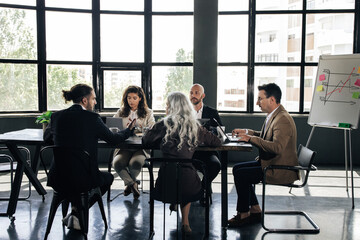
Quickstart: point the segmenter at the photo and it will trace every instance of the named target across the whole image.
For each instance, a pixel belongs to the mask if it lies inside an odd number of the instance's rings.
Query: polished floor
[[[222,230],[220,220],[221,209],[220,186],[220,174],[213,184],[213,203],[210,208],[210,239],[313,239],[342,240],[360,239],[360,171],[354,171],[355,193],[355,210],[351,206],[351,191],[346,192],[346,178],[344,169],[320,167],[318,171],[312,173],[307,187],[302,189],[292,189],[292,195],[288,193],[289,188],[270,186],[267,190],[267,209],[298,209],[306,211],[320,227],[320,233],[315,235],[291,234],[266,234],[260,224],[245,226],[239,229],[232,229]],[[109,228],[105,230],[101,217],[99,209],[96,205],[90,209],[88,238],[109,240],[116,239],[147,239],[149,234],[149,195],[145,193],[137,200],[133,200],[132,195],[125,197],[121,195],[111,202],[107,202],[105,196],[103,197]],[[27,200],[18,202],[13,225],[7,217],[0,217],[0,239],[43,239],[45,232],[52,193],[51,189],[46,187],[48,192],[44,203],[33,187],[31,197]],[[163,204],[155,201],[155,235],[153,239],[182,239],[181,232],[176,233],[176,213],[170,214],[167,204],[163,215]],[[204,208],[197,203],[193,203],[191,208],[190,221],[193,232],[190,239],[202,239],[204,231]],[[59,208],[48,239],[82,239],[81,234],[75,230],[63,229],[61,222],[61,212]],[[269,227],[310,227],[300,217],[272,216],[265,219]],[[231,166],[228,177],[229,183],[229,217],[235,214],[236,194],[231,173]],[[9,192],[9,175],[0,175],[0,197],[4,197]],[[123,190],[122,181],[117,177],[112,188],[112,196]],[[144,170],[144,191],[148,191],[148,174]],[[26,196],[28,187],[25,176],[21,194]],[[44,172],[40,171],[39,178],[45,187],[46,177]],[[0,212],[6,212],[7,203],[3,200],[0,204]],[[261,184],[256,189],[261,202]],[[165,231],[163,231],[164,215],[165,217]]]

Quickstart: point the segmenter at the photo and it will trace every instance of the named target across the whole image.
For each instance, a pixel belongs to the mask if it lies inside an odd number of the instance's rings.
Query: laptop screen
[[[119,128],[120,130],[124,129],[123,125],[122,118],[110,117],[106,117],[106,125],[108,128],[115,127]]]

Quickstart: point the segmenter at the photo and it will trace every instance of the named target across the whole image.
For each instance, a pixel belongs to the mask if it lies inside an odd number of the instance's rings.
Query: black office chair
[[[265,208],[266,191],[265,193],[266,186],[270,183],[266,183],[266,172],[275,169],[279,169],[298,172],[301,171],[305,171],[305,175],[300,184],[293,183],[287,184],[270,184],[272,185],[290,187],[289,194],[292,188],[300,188],[304,187],[307,183],[310,171],[314,171],[318,169],[313,165],[314,159],[316,153],[304,146],[300,145],[298,151],[298,158],[299,166],[294,166],[272,165],[265,168],[264,169],[263,187],[262,196],[262,226],[265,230],[269,232],[280,233],[310,233],[315,234],[320,232],[320,229],[314,221],[303,211],[266,211]],[[308,222],[312,225],[313,228],[291,228],[285,229],[273,228],[269,228],[265,226],[265,215],[269,214],[276,215],[287,215],[304,216]]]
[[[40,155],[44,154],[46,150],[51,149],[53,150],[54,161],[57,177],[57,178],[61,179],[61,191],[54,189],[45,236],[46,240],[48,236],[58,207],[62,203],[62,216],[65,217],[67,213],[69,204],[70,203],[77,208],[80,227],[85,238],[87,240],[89,207],[89,200],[91,204],[97,202],[99,206],[106,230],[108,226],[103,205],[101,192],[99,187],[91,189],[91,187],[86,187],[87,191],[83,189],[84,183],[88,182],[91,185],[90,156],[86,151],[76,148],[52,146],[47,146],[40,151]]]
[[[122,191],[111,198],[111,186],[110,186],[107,192],[107,201],[110,202],[117,198],[119,196],[123,194],[123,191]],[[112,165],[112,163],[114,156],[113,157],[115,149],[111,149],[113,150],[110,153],[108,163],[108,172],[111,173]],[[141,171],[141,181],[137,180],[137,184],[140,185],[139,190],[141,190],[143,194],[147,192],[144,192],[143,181],[144,181],[143,176],[143,169]],[[143,165],[142,168],[145,168],[149,169],[150,165],[148,161],[146,160]]]
[[[165,203],[176,204],[181,204],[181,195],[179,194],[181,178],[182,178],[181,173],[182,163],[192,163],[196,162],[200,164],[203,168],[205,185],[207,189],[205,191],[206,200],[205,209],[205,233],[204,238],[208,238],[209,234],[209,187],[206,180],[207,178],[207,171],[205,163],[201,161],[196,159],[162,158],[151,158],[147,160],[150,162],[150,166],[149,170],[150,174],[150,230],[149,239],[152,239],[155,234],[154,227],[154,192],[155,188],[154,183],[153,167],[154,163],[160,163],[163,173],[163,178],[167,180],[162,182],[162,191],[161,200],[164,204],[163,223],[163,239],[165,239]],[[177,238],[178,236],[179,210],[178,208],[177,215]]]
[[[0,154],[0,159],[2,159],[6,160],[5,162],[1,161],[0,164],[0,173],[10,173],[10,189],[12,189],[13,182],[14,178],[14,171],[16,170],[17,166],[17,162],[14,162],[13,158],[7,153],[3,153],[5,154]],[[26,162],[27,162],[30,167],[31,165],[31,157],[29,149],[25,147],[19,145],[18,149],[26,155]],[[24,197],[19,197],[18,200],[27,200],[31,195],[31,184],[29,180],[28,185],[29,183],[28,190],[28,195]],[[3,152],[7,152],[9,151],[7,147],[0,147],[0,151]],[[0,201],[8,201],[10,197],[2,197],[4,198],[0,198]]]

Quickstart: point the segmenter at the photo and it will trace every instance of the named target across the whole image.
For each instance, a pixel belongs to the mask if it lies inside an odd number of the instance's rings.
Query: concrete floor
[[[292,189],[292,195],[288,193],[289,188],[270,186],[267,190],[267,209],[297,209],[306,211],[320,227],[320,233],[316,235],[286,234],[266,234],[260,224],[245,226],[239,229],[232,229],[222,230],[221,223],[220,174],[213,184],[213,203],[210,208],[210,239],[294,239],[299,240],[304,239],[351,240],[360,239],[360,195],[359,190],[360,182],[359,171],[354,171],[355,189],[355,210],[351,206],[351,199],[346,190],[345,170],[339,169],[320,167],[318,171],[312,173],[307,187],[302,189]],[[105,231],[98,206],[94,205],[90,210],[89,217],[89,239],[129,239],[133,240],[140,239],[147,239],[149,234],[149,194],[142,194],[139,200],[133,200],[132,194],[126,197],[121,195],[111,202],[107,202],[105,195],[103,199],[109,228]],[[51,188],[46,187],[48,193],[44,202],[33,188],[29,200],[18,202],[13,225],[7,217],[0,217],[0,239],[43,239],[45,232],[52,195]],[[190,216],[190,223],[193,233],[190,239],[201,239],[204,232],[204,209],[197,202],[192,204]],[[63,229],[61,222],[61,212],[59,208],[48,239],[83,239],[79,231]],[[273,216],[265,218],[269,227],[310,227],[302,218],[283,216]],[[165,205],[165,239],[176,239],[176,214],[169,215],[168,205]],[[155,234],[154,239],[163,239],[163,204],[155,201]],[[229,190],[229,218],[236,213],[235,209],[237,197],[230,166],[228,170]],[[0,196],[5,196],[9,192],[8,176],[0,175]],[[116,194],[124,188],[122,182],[117,176],[112,188],[112,193]],[[145,169],[143,182],[145,191],[149,189],[148,175]],[[46,175],[40,170],[39,177],[44,187],[46,184]],[[6,212],[7,202],[1,201],[0,206],[0,212]],[[25,176],[21,195],[26,195],[27,185]],[[256,190],[260,202],[262,188],[259,184]],[[181,239],[181,233],[179,232],[178,238]]]

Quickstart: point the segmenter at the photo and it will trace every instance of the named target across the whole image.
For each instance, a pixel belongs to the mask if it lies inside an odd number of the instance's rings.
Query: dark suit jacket
[[[295,124],[293,119],[281,104],[268,121],[266,128],[262,127],[262,131],[257,131],[249,130],[249,135],[254,135],[250,138],[249,142],[253,144],[259,148],[259,154],[258,159],[261,163],[262,169],[270,165],[283,165],[294,166],[298,165],[296,139],[297,141],[297,133]],[[276,170],[271,171],[267,171],[267,181],[270,183],[284,183],[284,184],[293,182],[299,178],[298,174],[292,171]]]
[[[222,124],[218,111],[215,109],[205,105],[203,105],[203,109],[202,118],[209,118],[210,120],[210,126],[216,128],[218,125],[216,123],[213,119],[214,118],[218,121],[221,126]],[[204,126],[209,130],[208,126]]]
[[[44,133],[44,141],[47,143],[53,144],[64,147],[76,147],[87,151],[90,155],[91,161],[90,165],[91,173],[91,179],[89,179],[92,188],[104,185],[103,184],[103,180],[100,176],[100,170],[98,169],[97,158],[97,146],[99,138],[110,144],[114,145],[125,140],[130,136],[131,132],[128,128],[117,133],[112,133],[106,126],[101,119],[101,117],[96,113],[84,110],[81,105],[75,104],[67,109],[56,112],[52,114],[50,124]],[[55,190],[60,191],[64,186],[61,185],[61,178],[64,178],[63,174],[57,173],[53,162],[49,172],[48,185],[54,188]],[[74,183],[76,183],[76,179],[74,179]]]

